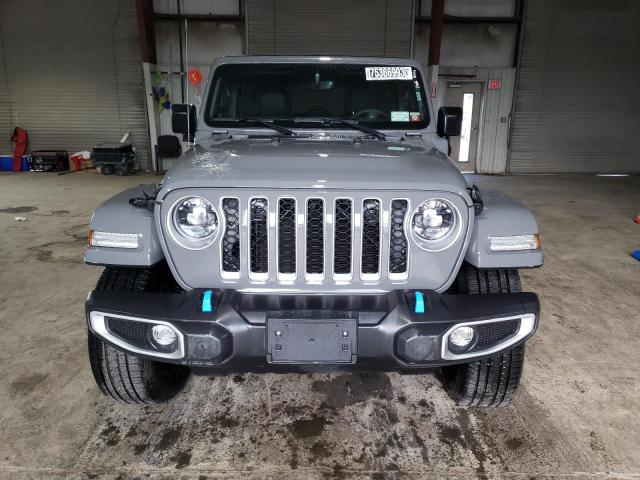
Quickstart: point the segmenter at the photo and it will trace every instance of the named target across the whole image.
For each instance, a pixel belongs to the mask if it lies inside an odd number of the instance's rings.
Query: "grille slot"
[[[362,265],[361,269],[363,275],[375,275],[379,273],[380,255],[380,202],[376,199],[364,199],[363,204],[362,231]]]
[[[334,274],[347,275],[351,273],[352,255],[352,201],[349,199],[337,199],[335,202],[335,217],[334,248]]]
[[[250,200],[250,273],[263,274],[268,273],[268,200],[264,198],[255,198]]]
[[[319,198],[313,198],[307,200],[306,225],[306,274],[324,274],[324,200]]]
[[[404,225],[408,207],[408,201],[401,199],[392,200],[391,207],[390,232],[389,274],[406,274],[407,270],[408,242],[404,230]]]
[[[222,242],[222,257],[223,271],[228,272],[240,272],[240,242],[239,219],[239,200],[235,198],[224,198],[222,204],[223,211],[225,216],[226,228]]]
[[[278,272],[282,274],[296,274],[296,203],[294,198],[282,198],[279,200],[278,223]]]

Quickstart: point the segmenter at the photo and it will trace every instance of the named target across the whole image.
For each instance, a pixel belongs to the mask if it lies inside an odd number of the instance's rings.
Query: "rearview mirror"
[[[450,137],[459,136],[461,133],[463,111],[461,107],[441,107],[438,112],[437,127],[437,132],[440,137]]]
[[[171,118],[172,126],[173,133],[191,134],[195,133],[197,124],[196,109],[194,105],[188,104],[172,104],[171,108],[172,114]]]

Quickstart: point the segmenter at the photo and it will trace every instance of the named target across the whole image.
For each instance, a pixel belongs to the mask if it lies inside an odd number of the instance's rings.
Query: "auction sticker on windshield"
[[[391,114],[391,121],[394,122],[409,122],[410,120],[410,115],[408,111],[392,111]]]
[[[381,66],[379,67],[365,67],[366,81],[373,80],[413,80],[412,67],[403,67],[389,66],[385,67]]]

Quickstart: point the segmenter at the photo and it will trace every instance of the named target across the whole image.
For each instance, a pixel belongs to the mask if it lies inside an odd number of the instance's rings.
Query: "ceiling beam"
[[[241,15],[219,15],[197,14],[176,14],[154,13],[154,18],[158,20],[179,21],[184,21],[185,19],[189,21],[201,21],[205,22],[209,21],[214,22],[214,21],[221,22],[243,22],[245,18]]]
[[[444,15],[444,24],[483,24],[490,23],[499,24],[497,23],[506,24],[520,24],[522,20],[521,17],[461,17],[446,15]],[[417,23],[432,23],[432,17],[426,16],[419,16],[415,18]]]

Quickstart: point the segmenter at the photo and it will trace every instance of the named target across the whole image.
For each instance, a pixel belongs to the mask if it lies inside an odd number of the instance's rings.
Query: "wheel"
[[[105,164],[104,163],[101,167],[101,173],[104,175],[113,175],[114,171],[114,169],[113,165]]]
[[[458,405],[469,406],[505,406],[510,404],[519,384],[523,368],[525,347],[521,344],[491,357],[469,363],[445,367],[441,370],[444,386],[450,395]],[[458,276],[455,290],[460,294],[476,294],[513,293],[522,291],[520,279],[517,270],[479,270],[465,263]]]
[[[94,379],[102,392],[116,400],[127,403],[155,404],[168,400],[176,395],[182,388],[190,373],[189,369],[182,366],[158,362],[131,355],[115,348],[89,331],[88,338],[89,358]],[[163,271],[144,269],[106,267],[97,283],[96,290],[109,291],[146,292],[159,290],[168,283],[165,279],[160,278]]]

